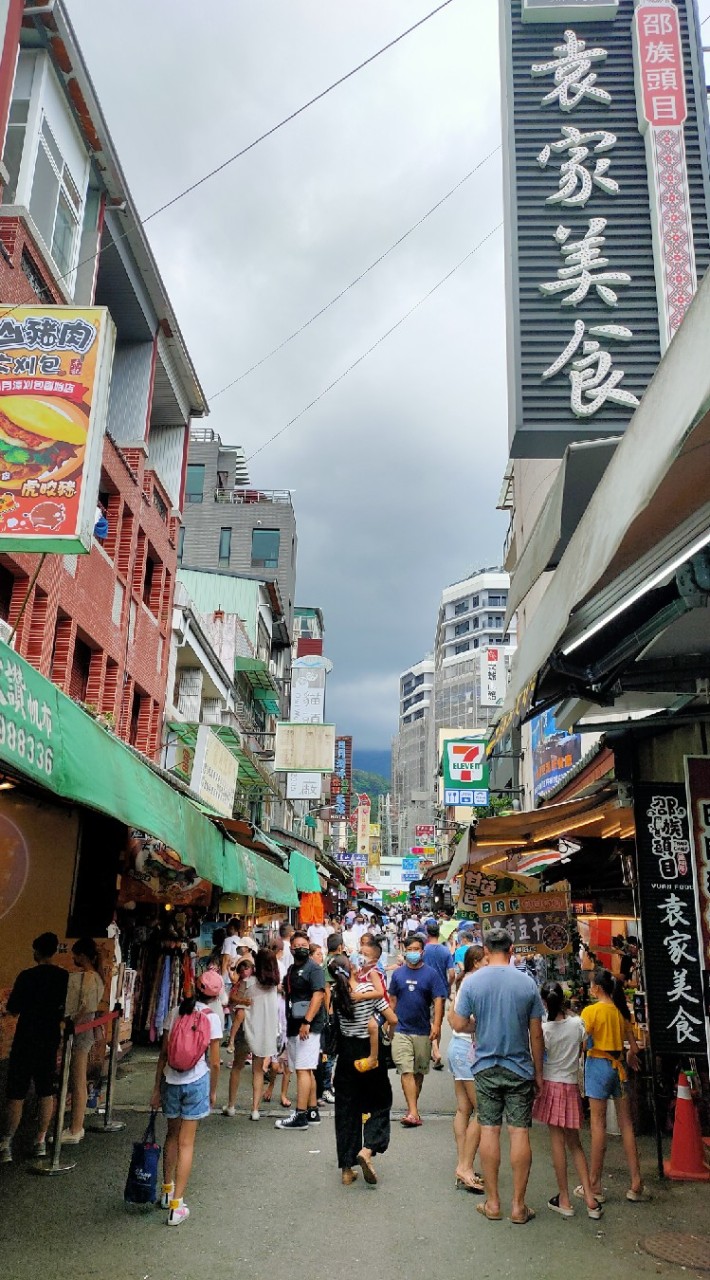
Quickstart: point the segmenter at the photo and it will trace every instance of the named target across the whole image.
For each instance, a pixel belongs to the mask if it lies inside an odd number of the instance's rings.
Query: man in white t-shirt
[[[310,943],[321,947],[325,953],[327,943],[327,939],[331,931],[325,924],[311,924],[308,928],[307,932],[308,938]]]
[[[226,926],[226,936],[222,947],[221,958],[221,971],[223,976],[227,975],[228,970],[232,967],[236,959],[241,942],[239,930],[239,922],[237,918],[233,916],[228,922]]]

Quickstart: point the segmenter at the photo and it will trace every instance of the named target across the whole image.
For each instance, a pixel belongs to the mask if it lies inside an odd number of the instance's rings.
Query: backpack
[[[177,1016],[170,1031],[167,1048],[167,1062],[170,1068],[179,1072],[186,1072],[194,1068],[207,1051],[212,1038],[209,1014],[203,1010],[194,1009],[192,1013]]]

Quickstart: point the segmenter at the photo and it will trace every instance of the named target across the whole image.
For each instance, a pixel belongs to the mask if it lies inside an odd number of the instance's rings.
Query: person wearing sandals
[[[454,1031],[475,1032],[476,1040],[473,1068],[481,1129],[480,1155],[487,1199],[475,1208],[489,1221],[502,1221],[499,1191],[500,1135],[504,1115],[508,1126],[513,1183],[511,1222],[525,1226],[536,1214],[524,1203],[532,1160],[529,1132],[535,1093],[542,1089],[544,1048],[542,1029],[543,1008],[535,981],[509,963],[513,940],[504,929],[494,928],[484,934],[484,951],[489,964],[464,979],[449,1021]]]
[[[630,1045],[625,1059],[632,1071],[639,1069],[637,1044],[631,1026],[631,1017],[622,985],[606,968],[596,968],[590,987],[590,993],[595,1002],[582,1010],[581,1016],[588,1038],[585,1071],[585,1092],[590,1104],[591,1130],[591,1150],[590,1173],[592,1191],[598,1201],[603,1204],[602,1173],[606,1147],[606,1120],[608,1099],[613,1097],[631,1184],[625,1198],[631,1202],[644,1202],[650,1199],[644,1187],[627,1091],[627,1078],[624,1050],[625,1041]],[[580,1196],[584,1189],[578,1186],[573,1194]]]
[[[550,1198],[547,1208],[566,1218],[574,1216],[574,1209],[570,1199],[567,1164],[567,1149],[572,1155],[589,1218],[599,1220],[603,1211],[592,1190],[586,1157],[580,1141],[580,1132],[584,1117],[578,1082],[579,1056],[586,1033],[583,1021],[567,1011],[562,987],[556,982],[546,982],[540,992],[548,1017],[542,1027],[545,1049],[542,1089],[533,1106],[533,1119],[548,1125],[553,1163],[559,1192]]]
[[[386,1065],[379,1055],[375,1066],[364,1072],[357,1065],[369,1056],[368,1023],[375,1009],[391,1027],[398,1021],[384,996],[368,981],[362,982],[354,964],[345,956],[335,955],[329,961],[332,1006],[336,1020],[338,1048],[335,1071],[335,1106],[334,1119],[338,1164],[343,1185],[351,1185],[357,1177],[357,1164],[362,1169],[365,1182],[371,1187],[378,1183],[373,1163],[374,1157],[387,1151],[390,1139],[390,1114],[392,1103],[392,1091]]]
[[[480,1142],[481,1129],[476,1113],[476,1092],[472,1066],[473,1041],[470,1032],[453,1031],[448,1050],[447,1064],[454,1077],[457,1108],[454,1118],[453,1127],[457,1150],[457,1162],[455,1178],[456,1189],[463,1189],[474,1194],[484,1194],[484,1184],[479,1175],[474,1172],[473,1166]],[[457,992],[466,976],[480,968],[484,961],[483,947],[471,945],[467,949],[462,962],[462,969],[457,979]]]

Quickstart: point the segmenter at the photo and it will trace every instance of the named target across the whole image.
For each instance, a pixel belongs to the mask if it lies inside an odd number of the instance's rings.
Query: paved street
[[[144,1055],[120,1084],[120,1098],[128,1131],[112,1136],[89,1135],[76,1152],[77,1170],[58,1179],[32,1177],[20,1164],[0,1170],[3,1210],[0,1219],[1,1272],[13,1280],[35,1280],[43,1274],[69,1276],[76,1280],[193,1280],[199,1277],[248,1275],[251,1280],[269,1280],[294,1264],[301,1275],[325,1274],[329,1280],[353,1280],[353,1267],[373,1267],[378,1276],[414,1279],[460,1273],[462,1264],[480,1280],[526,1276],[564,1280],[627,1280],[631,1269],[636,1277],[693,1275],[638,1252],[638,1239],[653,1232],[707,1230],[707,1187],[658,1187],[650,1142],[643,1143],[644,1168],[655,1197],[651,1205],[627,1206],[618,1139],[610,1139],[607,1213],[599,1224],[580,1216],[566,1222],[546,1211],[545,1202],[554,1189],[547,1153],[547,1132],[534,1130],[535,1161],[528,1200],[538,1211],[537,1221],[520,1230],[507,1221],[486,1224],[474,1211],[478,1198],[454,1190],[451,1120],[453,1089],[449,1073],[431,1074],[425,1085],[424,1128],[406,1132],[395,1122],[391,1150],[380,1162],[381,1183],[369,1192],[360,1180],[350,1188],[342,1187],[336,1166],[332,1117],[326,1110],[321,1128],[304,1134],[277,1133],[272,1124],[280,1110],[271,1108],[259,1124],[251,1123],[245,1109],[232,1121],[214,1115],[201,1128],[189,1199],[193,1217],[178,1229],[167,1231],[163,1212],[137,1217],[126,1213],[121,1199],[132,1139],[139,1136],[146,1115],[133,1110],[148,1097],[154,1066]],[[403,1115],[397,1086],[394,1116]],[[241,1087],[251,1085],[247,1071]]]

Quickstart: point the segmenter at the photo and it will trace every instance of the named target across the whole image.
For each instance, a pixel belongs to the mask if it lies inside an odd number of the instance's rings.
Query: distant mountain
[[[373,808],[378,797],[387,794],[390,790],[390,779],[376,773],[354,768],[352,777],[353,795],[365,793],[369,796],[373,803]]]
[[[355,748],[353,755],[353,768],[367,772],[377,774],[387,779],[391,778],[391,750],[368,750]]]

